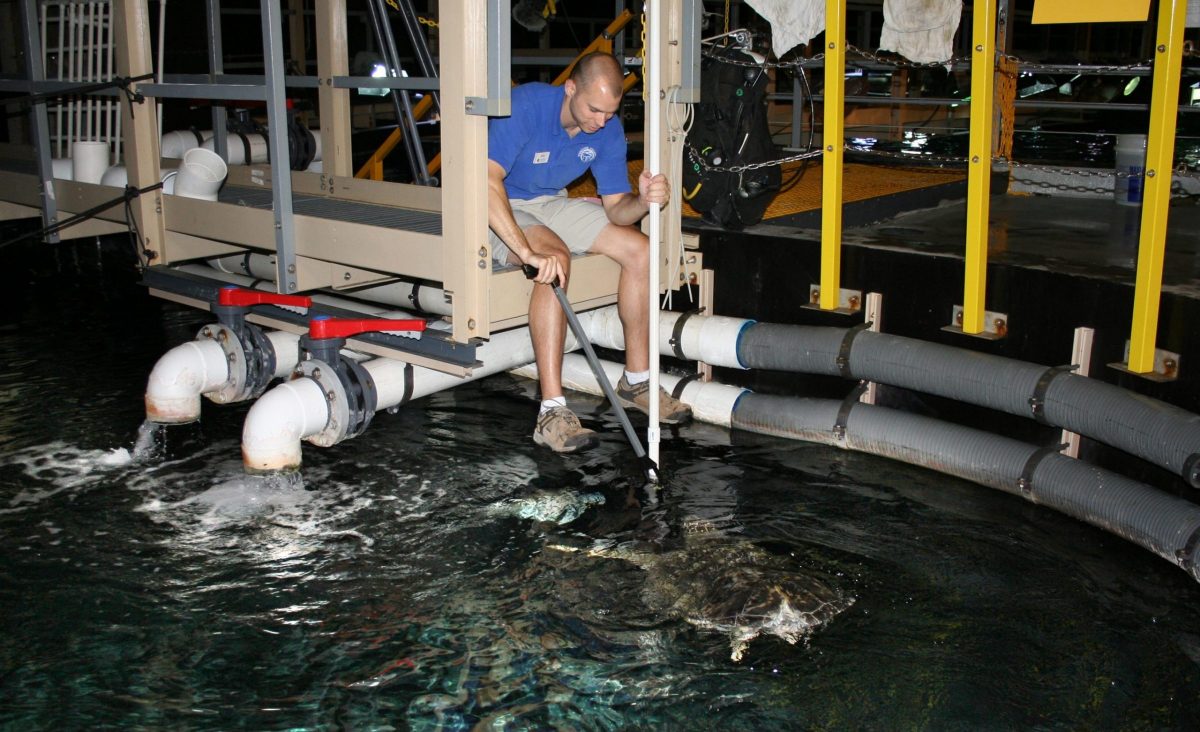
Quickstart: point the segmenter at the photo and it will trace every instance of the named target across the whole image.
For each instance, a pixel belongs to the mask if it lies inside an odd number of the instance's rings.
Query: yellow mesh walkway
[[[965,173],[937,169],[889,167],[848,163],[844,165],[843,203],[851,203],[965,180]],[[808,165],[802,176],[790,189],[779,194],[766,210],[764,220],[782,217],[819,210],[821,205],[822,179],[820,162]],[[596,196],[594,181],[588,176],[569,187],[569,194],[574,197]],[[642,161],[631,161],[628,166],[631,184],[635,186],[643,166]],[[800,164],[796,163],[783,166],[783,178],[786,183]],[[700,214],[684,201],[683,212],[684,217],[700,218]]]

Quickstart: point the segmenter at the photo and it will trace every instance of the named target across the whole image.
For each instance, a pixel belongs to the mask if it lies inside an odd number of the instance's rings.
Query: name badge
[[[533,160],[533,164],[543,164],[548,162],[551,154],[547,151],[543,152],[539,152],[535,153]]]

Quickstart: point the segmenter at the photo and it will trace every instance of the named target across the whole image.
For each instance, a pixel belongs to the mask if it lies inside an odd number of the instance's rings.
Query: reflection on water
[[[267,478],[242,474],[237,441],[245,408],[206,404],[202,425],[168,430],[151,456],[127,452],[139,435],[142,384],[158,354],[194,333],[200,314],[151,310],[125,277],[85,266],[39,270],[34,262],[30,285],[6,293],[17,327],[0,331],[0,352],[39,354],[0,373],[0,394],[41,394],[7,401],[0,441],[0,659],[0,725],[6,728],[373,729],[679,728],[1112,727],[1195,728],[1200,716],[1199,588],[1169,564],[1114,538],[1008,496],[884,460],[694,425],[675,432],[664,442],[665,488],[651,503],[617,425],[595,398],[574,398],[585,423],[604,432],[599,450],[580,456],[547,455],[528,439],[535,408],[532,387],[505,375],[441,394],[376,420],[366,435],[329,450],[307,447],[301,475]],[[793,645],[767,625],[778,588],[793,608],[837,606]],[[735,619],[741,609],[763,625],[734,663]],[[69,362],[80,352],[106,354],[87,375],[38,365]],[[102,287],[119,307],[76,308]],[[125,335],[119,348],[105,339],[120,324]],[[51,299],[34,284],[62,286]]]

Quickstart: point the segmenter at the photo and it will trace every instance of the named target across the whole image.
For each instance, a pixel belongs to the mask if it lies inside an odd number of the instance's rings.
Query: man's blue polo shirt
[[[571,138],[562,127],[560,115],[565,92],[564,87],[531,82],[512,89],[512,116],[489,119],[489,158],[503,167],[507,174],[504,182],[509,198],[521,200],[556,194],[590,169],[596,179],[598,194],[605,195],[630,192],[626,161],[627,147],[622,126],[615,115],[602,129],[590,134],[581,131]]]

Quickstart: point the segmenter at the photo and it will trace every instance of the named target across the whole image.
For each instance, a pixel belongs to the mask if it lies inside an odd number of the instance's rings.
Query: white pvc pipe
[[[157,423],[178,424],[196,421],[200,417],[201,403],[200,397],[225,387],[232,377],[225,352],[215,340],[206,338],[187,342],[170,350],[159,359],[149,377],[145,397],[147,419]],[[299,360],[298,335],[282,331],[270,331],[265,334],[275,353],[275,367],[272,377],[279,378],[291,373]]]
[[[234,134],[224,133],[226,137],[226,146],[229,164],[236,165],[255,163],[265,163],[268,159],[268,142],[265,136],[255,133],[245,134],[246,141],[249,145],[251,159],[247,162],[245,144],[240,137]],[[215,141],[210,136],[201,147],[207,150],[215,150]]]
[[[418,308],[424,312],[442,315],[452,315],[452,308],[444,291],[440,287],[421,285],[416,286],[407,282],[395,282],[356,290],[351,294],[358,299],[405,308]],[[274,258],[270,255],[254,253],[247,257],[241,254],[207,260],[209,265],[219,271],[237,275],[246,275],[258,279],[274,281],[277,273]],[[412,295],[416,289],[416,298]]]
[[[248,472],[257,473],[296,469],[301,463],[300,441],[311,438],[324,430],[330,415],[326,396],[313,379],[303,378],[284,383],[266,394],[252,406],[244,424],[242,442],[243,465]],[[491,340],[478,349],[477,358],[484,364],[464,378],[418,366],[413,368],[412,399],[417,398],[520,366],[535,359],[527,327],[494,334]],[[394,359],[378,358],[362,364],[376,384],[378,410],[383,410],[401,404],[406,390],[406,363]],[[567,349],[576,348],[573,339],[568,339]],[[305,381],[312,386],[297,386]],[[282,389],[283,395],[272,396]]]
[[[732,426],[732,413],[738,399],[749,391],[743,388],[711,382],[692,381],[687,384],[680,395],[680,400],[691,408],[695,419],[728,428]],[[577,353],[564,356],[562,371],[562,384],[566,388],[599,396],[603,393],[585,358]],[[610,381],[620,378],[624,367],[614,362],[602,361],[601,364]],[[538,379],[536,364],[528,364],[512,371],[516,375],[532,379]],[[661,374],[662,384],[669,392],[674,389],[681,377],[669,374]]]
[[[162,158],[179,159],[188,151],[201,146],[202,142],[212,139],[212,130],[200,131],[201,141],[196,140],[196,134],[190,130],[175,130],[163,134],[160,138],[160,154]]]
[[[204,149],[192,149],[185,153],[175,181],[173,193],[180,196],[212,201],[217,200],[219,190],[228,174],[228,168],[224,160],[213,151]]]
[[[187,342],[171,349],[158,360],[149,377],[145,395],[146,418],[155,423],[178,424],[196,421],[200,415],[200,395],[218,389],[229,380],[229,368],[227,358],[221,346],[212,338]]]
[[[300,378],[280,384],[259,398],[251,408],[244,422],[242,444],[244,467],[250,473],[273,472],[297,468],[301,462],[301,440],[316,434],[323,430],[329,417],[327,401],[321,386],[311,378]]]

